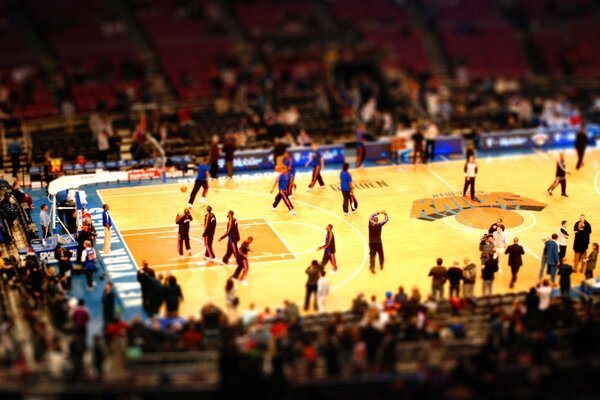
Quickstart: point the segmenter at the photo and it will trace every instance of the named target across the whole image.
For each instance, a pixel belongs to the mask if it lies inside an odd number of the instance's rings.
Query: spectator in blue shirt
[[[42,238],[46,238],[48,236],[52,234],[50,224],[51,222],[50,217],[48,213],[48,205],[44,203],[41,207],[39,218],[40,225],[42,230],[41,234]]]

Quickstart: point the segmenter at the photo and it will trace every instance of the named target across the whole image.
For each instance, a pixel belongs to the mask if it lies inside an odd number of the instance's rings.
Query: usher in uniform
[[[228,238],[227,250],[222,260],[224,264],[228,263],[230,257],[233,255],[236,260],[238,256],[238,249],[237,244],[240,238],[239,233],[237,220],[232,216],[231,216],[228,222],[227,229],[225,233],[221,238],[222,239],[226,237]]]
[[[213,262],[216,257],[212,247],[213,240],[217,223],[215,215],[210,211],[213,209],[208,209],[204,219],[204,227],[203,238],[205,246],[205,258],[209,259]]]

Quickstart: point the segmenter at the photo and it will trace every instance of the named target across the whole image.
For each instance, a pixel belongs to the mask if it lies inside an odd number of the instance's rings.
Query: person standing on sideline
[[[189,235],[190,225],[193,218],[190,212],[190,208],[185,208],[183,214],[177,214],[175,222],[178,226],[177,252],[180,257],[184,256],[183,250],[183,246],[185,243],[185,248],[188,252],[188,256],[192,256],[192,254]]]
[[[460,298],[460,283],[463,278],[463,271],[459,265],[459,261],[454,261],[452,267],[448,268],[447,275],[448,279],[450,288],[449,289],[449,298]]]
[[[320,272],[320,277],[317,282],[317,307],[319,312],[326,312],[326,302],[329,292],[330,286],[329,281],[326,277],[326,271],[322,270]]]
[[[42,204],[41,209],[39,216],[39,221],[41,228],[41,233],[43,240],[47,237],[52,235],[51,226],[50,228],[51,222],[51,220],[48,211],[48,205],[46,204]]]
[[[296,190],[295,179],[296,172],[293,159],[287,150],[286,151],[282,161],[283,165],[287,168],[288,180],[288,187],[287,192],[288,198],[292,198],[295,188]]]
[[[237,220],[234,217],[234,211],[230,210],[227,215],[228,221],[226,231],[219,239],[219,241],[223,240],[226,236],[228,240],[227,250],[222,260],[223,265],[227,265],[230,258],[233,254],[235,260],[237,261],[238,255],[238,248],[237,244],[240,238]]]
[[[596,266],[596,263],[598,255],[599,247],[598,243],[593,243],[592,246],[592,251],[584,260],[585,266],[585,279],[589,279],[593,278],[593,272]]]
[[[517,275],[522,264],[522,256],[525,254],[522,246],[518,244],[519,239],[516,236],[513,240],[513,244],[507,247],[505,252],[508,256],[508,265],[510,266],[512,275],[510,285],[509,284],[510,289],[514,288],[514,283],[515,285],[517,279]]]
[[[555,241],[559,238],[557,234],[553,233],[551,239],[545,242],[544,254],[548,265],[547,270],[547,274],[551,276],[551,281],[554,285],[557,271],[557,267],[560,262],[560,258],[558,249],[558,245]]]
[[[361,168],[366,154],[366,150],[364,142],[364,135],[366,127],[362,122],[356,130],[356,152],[357,156],[356,161],[356,168]]]
[[[115,320],[115,295],[113,290],[113,286],[111,282],[107,282],[104,289],[102,299],[103,323],[104,329]]]
[[[289,214],[293,215],[297,214],[288,196],[289,184],[289,177],[287,168],[284,166],[281,167],[281,172],[275,181],[270,192],[272,194],[276,186],[278,187],[278,192],[276,196],[272,205],[272,211],[277,211],[277,207],[280,201],[283,199],[284,203],[287,207],[289,211]]]
[[[481,264],[483,268],[489,256],[491,250],[495,248],[494,244],[492,243],[493,235],[489,234],[486,234],[484,242],[480,243],[479,250],[481,253],[480,260],[481,258]]]
[[[318,149],[318,146],[315,142],[312,146],[312,151],[306,164],[305,163],[305,167],[311,165],[313,169],[312,174],[311,182],[308,187],[307,192],[310,192],[313,188],[317,181],[322,189],[324,186],[324,182],[321,175],[321,172],[324,168],[324,159],[321,153]]]
[[[218,163],[220,156],[219,142],[219,138],[217,135],[213,135],[211,139],[211,145],[209,153],[210,165],[210,177],[213,179],[217,179],[218,175]]]
[[[371,215],[369,219],[369,241],[370,271],[375,274],[375,257],[377,253],[379,257],[380,270],[383,270],[384,266],[384,254],[381,236],[382,226],[386,224],[390,219],[384,209]],[[383,215],[381,221],[379,215]]]
[[[200,200],[202,203],[206,203],[206,196],[208,192],[209,186],[210,170],[208,157],[205,157],[202,162],[198,165],[197,170],[197,176],[195,180],[194,185],[189,197],[188,204],[188,208],[191,210],[195,199],[198,192],[201,187],[203,188],[202,196]]]
[[[343,211],[345,216],[349,215],[348,214],[348,203],[350,203],[350,206],[353,213],[357,212],[358,203],[353,193],[353,189],[352,176],[349,171],[349,163],[344,163],[342,169],[340,173],[340,185],[343,197]]]
[[[491,295],[493,294],[493,283],[495,274],[498,270],[498,261],[495,249],[492,249],[489,254],[484,267],[481,274],[483,283],[482,290],[482,296]]]
[[[463,197],[466,197],[467,190],[468,190],[470,186],[470,196],[471,200],[475,200],[475,182],[478,171],[478,166],[474,156],[470,156],[467,162],[464,167],[465,179],[463,190]]]
[[[323,269],[330,260],[333,268],[333,273],[337,273],[337,265],[335,255],[336,250],[335,245],[335,238],[332,229],[333,228],[331,224],[327,224],[326,231],[325,244],[316,250],[324,250],[323,258],[320,264],[320,268]]]
[[[576,166],[576,170],[578,170],[584,165],[583,162],[584,157],[586,148],[588,144],[588,138],[584,125],[579,130],[576,136],[575,143],[575,147],[578,159]]]
[[[432,286],[431,292],[432,298],[436,301],[442,300],[444,297],[444,286],[447,279],[447,270],[443,265],[442,267],[443,259],[438,257],[436,261],[436,266],[432,267],[429,272],[428,276],[432,277]]]
[[[560,184],[561,186],[561,196],[568,197],[566,193],[566,188],[567,184],[566,179],[566,175],[571,173],[566,169],[564,155],[565,154],[561,152],[557,161],[556,166],[555,180],[553,182],[547,190],[548,195],[552,195],[553,190]]]
[[[586,220],[584,214],[581,214],[579,220],[575,223],[574,228],[574,241],[573,245],[574,255],[574,262],[573,267],[575,271],[583,272],[584,268],[582,261],[587,251],[589,244],[592,231],[591,225]],[[581,267],[578,266],[581,264]]]
[[[111,216],[109,211],[109,207],[108,203],[103,205],[102,221],[104,234],[103,245],[103,255],[110,255],[111,240],[112,228],[113,225]]]
[[[559,253],[561,261],[566,255],[567,246],[569,237],[569,234],[566,226],[567,222],[568,221],[564,220],[561,222],[561,226],[559,230],[558,237]]]
[[[464,258],[463,263],[464,264],[463,271],[463,298],[468,299],[472,298],[474,296],[474,292],[476,280],[477,270],[475,263],[471,262],[469,258]]]
[[[249,266],[248,255],[252,250],[248,247],[253,241],[253,237],[249,236],[242,244],[239,249],[237,257],[237,267],[233,274],[231,278],[238,280],[243,284],[247,284],[247,281],[244,280],[249,270]]]
[[[19,141],[15,137],[8,146],[8,152],[11,158],[12,174],[13,177],[17,177],[18,172],[20,169],[20,157],[22,153],[22,147]]]
[[[225,144],[224,144],[223,148],[225,163],[227,174],[227,178],[230,179],[233,177],[233,162],[236,149],[235,141],[235,137],[232,135],[228,135],[225,140]]]
[[[305,272],[308,277],[307,279],[306,286],[305,298],[304,307],[304,311],[308,311],[310,303],[310,297],[313,296],[313,310],[318,312],[317,295],[317,290],[318,282],[320,275],[320,271],[319,264],[317,260],[312,260],[311,264],[307,268]]]
[[[424,142],[424,136],[420,127],[411,137],[413,144],[413,152],[412,157],[413,155],[412,163],[416,165],[417,157],[419,157],[422,163],[426,165],[426,160],[425,158],[423,142]]]
[[[560,279],[559,278],[560,289],[561,295],[563,299],[570,298],[571,282],[571,276],[574,272],[573,267],[566,263],[566,259],[562,259],[560,267],[558,272]]]
[[[205,254],[204,256],[205,260],[213,262],[217,261],[217,259],[212,246],[213,241],[217,223],[215,214],[211,212],[213,211],[211,206],[207,206],[205,215],[204,220],[204,224],[203,239],[205,247]]]
[[[430,117],[429,119],[428,117],[424,135],[426,141],[425,148],[425,158],[428,162],[432,162],[435,156],[435,148],[436,140],[439,134],[439,130],[437,126]]]
[[[93,281],[93,274],[96,269],[96,253],[92,246],[90,241],[87,239],[84,243],[84,248],[82,252],[80,261],[82,262],[85,273],[87,285],[88,290],[93,290],[95,284]]]
[[[502,273],[503,259],[507,242],[506,236],[504,231],[501,227],[497,227],[497,231],[493,233],[493,239],[492,241],[496,250],[497,259],[498,259],[499,272]]]

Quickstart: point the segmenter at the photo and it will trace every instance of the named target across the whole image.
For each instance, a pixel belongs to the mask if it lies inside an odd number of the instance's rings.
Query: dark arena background
[[[591,399],[600,397],[600,283],[596,266],[600,225],[600,2],[587,0],[0,0],[0,138],[2,149],[0,197],[0,399],[458,399]]]

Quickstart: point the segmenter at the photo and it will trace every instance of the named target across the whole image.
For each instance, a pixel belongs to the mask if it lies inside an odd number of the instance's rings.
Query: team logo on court
[[[442,197],[425,198],[413,201],[412,209],[410,214],[411,218],[419,219],[427,221],[434,221],[446,217],[456,215],[467,210],[497,208],[503,210],[517,210],[542,211],[547,205],[547,204],[509,192],[494,192],[490,193],[479,193],[475,196],[477,200],[473,201],[459,194],[450,193]]]

